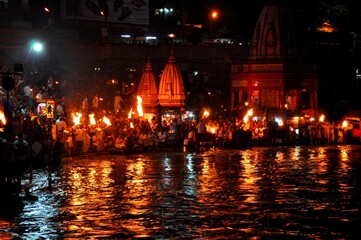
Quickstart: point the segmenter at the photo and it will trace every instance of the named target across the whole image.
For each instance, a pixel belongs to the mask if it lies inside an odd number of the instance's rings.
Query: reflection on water
[[[44,170],[34,170],[30,193],[38,198],[24,200],[24,205],[17,213],[15,209],[7,209],[14,214],[0,214],[0,239],[38,239],[79,238],[83,239],[96,238],[138,238],[142,237],[159,238],[222,238],[283,239],[287,238],[310,239],[353,239],[358,237],[358,231],[361,226],[360,216],[361,198],[361,146],[331,146],[326,147],[266,148],[255,148],[251,150],[220,150],[201,153],[155,153],[140,155],[108,155],[68,159],[64,161],[61,170],[51,174],[51,191],[49,191],[49,182],[48,173]],[[23,182],[29,182],[28,178]]]

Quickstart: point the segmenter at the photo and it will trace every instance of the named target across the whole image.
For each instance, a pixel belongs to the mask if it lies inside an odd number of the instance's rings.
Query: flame
[[[321,122],[324,122],[325,118],[325,115],[323,114],[321,114],[319,118],[320,123]]]
[[[0,111],[0,121],[4,124],[2,125],[6,125],[6,121],[4,113]]]
[[[249,109],[243,119],[244,122],[247,123],[249,119],[249,117],[253,115],[253,109],[251,109],[253,108]]]
[[[143,116],[142,100],[143,99],[139,96],[137,96],[138,103],[137,108],[139,117]]]
[[[132,108],[131,108],[128,114],[128,118],[131,119],[132,117]]]
[[[130,128],[134,128],[134,126],[133,122],[130,122]]]
[[[348,123],[345,119],[342,124],[343,129],[344,128],[347,128],[348,127]]]
[[[94,114],[90,114],[89,116],[90,120],[90,124],[93,125],[97,124],[96,123],[95,119],[94,118]]]
[[[208,117],[209,115],[209,111],[207,110],[205,110],[203,114],[204,117]]]
[[[102,120],[107,126],[111,126],[111,123],[109,119],[108,118],[104,116]]]
[[[76,114],[72,113],[72,114],[74,126],[76,126],[80,124],[80,119],[82,116],[82,114],[78,112],[74,113]]]
[[[211,128],[211,133],[214,134],[216,133],[216,128]]]

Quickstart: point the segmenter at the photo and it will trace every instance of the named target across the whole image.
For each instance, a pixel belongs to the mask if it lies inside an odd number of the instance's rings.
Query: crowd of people
[[[36,114],[35,104],[18,101],[13,109],[14,135],[10,137],[1,134],[0,142],[2,167],[1,174],[1,181],[20,181],[21,173],[30,166],[34,168],[48,166],[56,168],[60,165],[62,157],[98,152],[114,152],[119,153],[142,151],[155,151],[161,148],[170,148],[180,150],[200,150],[200,146],[206,149],[211,147],[220,148],[239,148],[255,146],[284,145],[298,145],[342,144],[347,142],[350,128],[345,128],[341,122],[315,121],[308,121],[301,126],[281,125],[272,118],[268,119],[264,117],[244,119],[235,115],[213,119],[208,116],[199,116],[195,118],[186,118],[180,113],[171,117],[159,116],[155,114],[151,117],[128,117],[128,111],[120,94],[116,94],[112,106],[107,108],[100,105],[101,99],[97,93],[80,96],[72,102],[65,96],[56,101],[51,115],[47,114]],[[40,99],[48,97],[49,93],[40,89],[35,98]],[[82,113],[78,123],[74,122],[74,113]],[[89,114],[94,114],[97,123],[90,123]],[[104,117],[109,118],[111,125],[102,120]]]

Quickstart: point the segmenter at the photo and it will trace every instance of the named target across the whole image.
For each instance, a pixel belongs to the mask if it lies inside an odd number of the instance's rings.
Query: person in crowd
[[[89,110],[89,102],[88,97],[86,94],[85,97],[83,99],[81,108],[83,113],[83,114],[87,114]]]
[[[80,154],[82,153],[83,141],[83,126],[81,125],[79,126],[75,126],[75,128],[73,132],[74,136],[75,144],[74,151],[76,154]]]
[[[62,116],[65,116],[65,110],[63,104],[60,102],[61,103],[57,104],[56,109],[56,117],[59,118]]]
[[[200,119],[200,120],[196,127],[197,131],[197,133],[206,133],[206,127],[203,119]]]
[[[99,107],[99,98],[97,93],[93,98],[92,103],[92,111],[97,112]]]
[[[63,152],[63,144],[61,143],[61,139],[59,136],[54,143],[53,146],[53,154],[52,154],[50,167],[53,169],[58,169],[60,166],[62,160]]]
[[[115,147],[119,149],[124,149],[126,145],[126,139],[124,138],[120,135],[116,138],[115,145]]]
[[[63,132],[66,130],[67,126],[67,122],[66,124],[65,120],[63,116],[60,116],[58,120],[56,120],[56,127],[57,137],[63,138]]]
[[[114,96],[114,101],[113,106],[114,112],[115,114],[120,113],[121,109],[121,104],[123,101],[123,99],[120,94],[116,94],[115,98]]]
[[[51,153],[52,149],[52,143],[49,137],[43,137],[41,142],[43,151],[43,162],[48,166],[50,162]]]
[[[83,135],[83,140],[82,153],[87,153],[89,151],[91,144],[91,138],[88,131],[87,132],[86,128],[84,128]]]
[[[29,160],[30,150],[28,142],[24,139],[23,138],[23,134],[21,131],[16,137],[13,143],[14,164],[17,166],[16,171],[16,176],[18,183],[19,181],[20,184],[23,173],[29,166]]]
[[[158,132],[158,137],[160,145],[161,144],[166,142],[167,137],[167,133],[165,128],[162,128],[160,132]]]
[[[17,167],[14,161],[13,150],[13,144],[5,139],[0,137],[0,185],[3,183],[8,183],[12,184],[15,179],[13,179],[16,175],[16,169]]]
[[[31,150],[30,159],[33,168],[37,168],[42,167],[44,163],[43,160],[43,147],[40,139],[36,139],[31,145]]]

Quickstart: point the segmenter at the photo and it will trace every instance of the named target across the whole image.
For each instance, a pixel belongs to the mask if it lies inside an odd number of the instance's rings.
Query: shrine
[[[159,86],[158,97],[159,102],[161,105],[163,107],[180,108],[184,106],[185,96],[183,79],[179,68],[176,63],[175,57],[171,54],[165,67],[161,75]]]
[[[275,5],[270,5],[263,8],[256,25],[251,42],[250,49],[250,55],[248,59],[242,63],[232,65],[231,70],[231,106],[233,111],[247,103],[250,107],[257,107],[264,109],[278,111],[282,111],[286,109],[292,111],[301,111],[306,114],[312,115],[318,107],[318,78],[315,65],[304,62],[300,56],[295,33],[295,28],[291,13],[287,8]]]
[[[157,104],[158,94],[157,84],[152,67],[152,66],[149,60],[148,61],[142,74],[138,88],[137,95],[141,97],[142,99],[142,105],[145,113],[156,113],[155,108]]]

